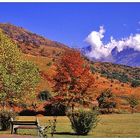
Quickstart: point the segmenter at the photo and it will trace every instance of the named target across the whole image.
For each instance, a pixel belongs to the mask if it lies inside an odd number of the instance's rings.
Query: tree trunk
[[[72,114],[74,111],[74,104],[72,104]]]
[[[4,111],[6,107],[6,105],[5,101],[2,101],[2,107]]]
[[[133,114],[134,112],[134,108],[132,107],[131,113]]]

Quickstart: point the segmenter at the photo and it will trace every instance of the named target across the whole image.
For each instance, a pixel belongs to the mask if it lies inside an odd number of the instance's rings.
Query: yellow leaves
[[[0,93],[6,93],[5,98],[6,102],[8,100],[13,103],[18,102],[20,102],[25,95],[32,92],[39,81],[39,75],[38,68],[32,62],[23,60],[22,56],[21,56],[22,54],[15,43],[0,31],[0,72],[0,83],[2,83],[2,87],[0,89]]]

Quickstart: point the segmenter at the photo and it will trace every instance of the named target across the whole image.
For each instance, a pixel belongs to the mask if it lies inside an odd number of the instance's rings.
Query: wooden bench
[[[15,133],[16,134],[17,133],[17,129],[37,129],[38,135],[39,137],[40,135],[40,128],[41,128],[37,119],[33,121],[25,121],[17,120],[13,120],[13,119],[12,117],[10,121],[11,123],[11,134]]]

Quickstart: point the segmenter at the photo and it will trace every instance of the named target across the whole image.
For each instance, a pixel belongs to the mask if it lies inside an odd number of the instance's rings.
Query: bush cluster
[[[33,116],[37,115],[37,112],[35,110],[31,110],[27,109],[26,110],[22,110],[19,114],[21,116]]]
[[[126,83],[130,81],[130,78],[124,73],[115,72],[111,72],[103,70],[101,72],[102,76],[112,79],[116,79],[120,81],[121,82]]]
[[[15,118],[16,117],[16,113],[15,113],[12,111],[11,111],[4,110],[0,111],[0,120],[1,130],[6,130],[10,128],[10,118]]]
[[[54,104],[51,104],[47,105],[44,107],[46,112],[46,115],[49,116],[65,116],[66,115],[67,107],[66,106],[62,104],[56,104],[58,103]]]
[[[51,99],[52,97],[51,93],[47,90],[43,90],[45,91],[41,91],[38,96],[39,100],[44,101]]]
[[[27,109],[25,110],[23,110],[20,112],[19,113],[20,116],[32,116],[41,115],[46,116],[47,114],[47,112],[45,111],[38,111]]]
[[[97,116],[98,115],[97,111],[87,110],[80,109],[80,110],[75,111],[67,114],[69,119],[70,119],[71,125],[72,125],[72,129],[77,133],[75,134],[82,135],[87,135],[92,129],[96,127],[98,121]]]
[[[131,85],[132,87],[136,87],[140,86],[140,81],[138,80],[132,80]]]

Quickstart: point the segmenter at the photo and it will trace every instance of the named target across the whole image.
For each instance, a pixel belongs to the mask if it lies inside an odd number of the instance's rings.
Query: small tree
[[[80,104],[89,103],[93,98],[93,94],[90,89],[93,87],[94,81],[93,74],[91,73],[89,65],[86,63],[80,53],[74,50],[69,50],[67,51],[66,51],[56,65],[56,72],[57,70],[56,76],[55,74],[53,78],[54,86],[54,90],[57,94],[56,99],[58,99],[57,101],[62,103],[66,106],[72,108],[73,111],[75,104]],[[56,100],[55,101],[56,103]]]
[[[81,113],[80,112],[80,116],[76,116],[75,111],[75,106],[78,106],[86,104],[90,104],[94,97],[93,94],[93,90],[94,80],[93,75],[88,64],[81,55],[78,51],[74,50],[67,50],[65,52],[57,63],[56,66],[56,73],[53,78],[53,82],[54,84],[53,88],[57,95],[50,100],[54,103],[62,104],[68,108],[72,109],[66,111],[72,113],[72,117],[68,116],[71,122],[72,126],[72,128],[77,127],[76,123],[80,123],[83,127],[79,133],[76,128],[75,130],[77,133],[78,134],[87,134],[91,129],[94,123],[93,115],[87,112],[87,116],[85,112]]]
[[[139,100],[137,99],[138,98],[133,95],[132,95],[128,97],[127,100],[132,110],[131,112],[134,113],[134,111],[135,107],[139,104]]]
[[[98,97],[97,100],[99,104],[99,107],[104,114],[104,110],[107,110],[107,113],[109,113],[113,112],[113,110],[116,106],[117,102],[116,104],[115,97],[111,91],[111,90],[108,89],[102,92],[101,93]]]

